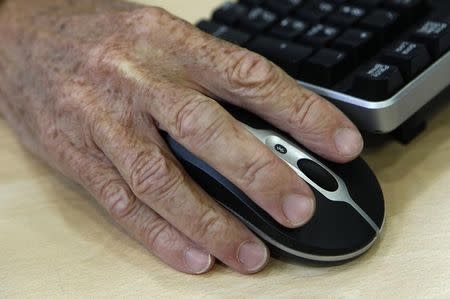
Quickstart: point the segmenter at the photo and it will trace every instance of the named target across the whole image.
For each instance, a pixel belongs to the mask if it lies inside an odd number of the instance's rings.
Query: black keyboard
[[[200,29],[222,39],[257,52],[271,60],[306,87],[331,100],[354,120],[360,128],[373,132],[386,133],[394,130],[411,117],[450,84],[450,0],[431,1],[421,0],[329,0],[325,1],[303,0],[242,0],[238,2],[228,2],[214,12],[211,20],[202,20],[197,24]]]

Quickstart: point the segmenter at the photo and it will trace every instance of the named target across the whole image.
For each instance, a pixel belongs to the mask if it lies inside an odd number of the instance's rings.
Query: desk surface
[[[219,265],[209,274],[199,277],[180,274],[166,267],[123,233],[80,188],[61,178],[23,150],[5,124],[0,121],[0,296],[64,297],[109,296],[173,296],[192,297],[212,296],[235,297],[265,296],[314,297],[334,296],[405,297],[450,297],[450,127],[450,105],[446,104],[432,119],[428,130],[410,145],[405,147],[389,139],[375,142],[365,151],[364,156],[373,167],[381,182],[385,193],[387,210],[387,221],[382,238],[368,254],[348,264],[329,268],[317,268],[282,262],[272,259],[266,270],[254,276],[245,277]],[[221,0],[197,0],[186,2],[182,0],[143,1],[160,5],[192,21],[207,15]]]

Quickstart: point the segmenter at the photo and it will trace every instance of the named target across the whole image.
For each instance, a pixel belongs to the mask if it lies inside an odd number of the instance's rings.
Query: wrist
[[[0,51],[2,48],[2,44],[6,47],[9,42],[13,42],[19,39],[25,40],[33,35],[37,32],[47,32],[51,35],[58,30],[58,24],[61,19],[65,19],[73,17],[87,17],[94,14],[102,14],[116,12],[125,12],[144,6],[122,0],[79,0],[75,1],[69,0],[0,0],[0,35],[2,38],[2,43],[0,43]],[[77,31],[82,34],[83,28]]]
[[[69,47],[71,42],[78,43],[80,39],[98,40],[95,35],[113,30],[109,27],[98,28],[104,24],[98,22],[94,15],[98,15],[131,10],[142,6],[117,0],[79,0],[75,1],[69,0],[0,0],[0,102],[7,100],[7,96],[3,97],[4,92],[10,95],[9,99],[14,94],[13,87],[18,82],[23,82],[21,75],[29,75],[28,69],[32,69],[33,60],[28,62],[28,58],[45,53],[52,53],[53,49],[64,46]],[[67,30],[62,31],[63,26],[70,21],[74,26],[67,26]]]
[[[75,1],[69,0],[35,0],[31,1],[27,0],[0,0],[0,22],[15,20],[17,21],[26,22],[32,19],[43,19],[86,15],[98,13],[103,13],[125,11],[129,11],[141,7],[141,5],[123,0],[98,0],[94,1],[90,0],[79,0]]]

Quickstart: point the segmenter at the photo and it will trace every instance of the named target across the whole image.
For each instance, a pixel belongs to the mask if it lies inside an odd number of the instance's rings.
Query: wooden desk
[[[338,267],[318,268],[272,260],[264,273],[246,277],[219,265],[208,275],[197,277],[177,273],[159,262],[113,224],[97,205],[78,187],[66,181],[24,151],[0,119],[0,297],[90,297],[94,296],[173,297],[204,297],[217,296],[238,298],[255,296],[320,297],[430,297],[450,297],[450,105],[447,104],[433,119],[428,130],[407,147],[390,140],[377,141],[367,149],[364,156],[373,167],[381,181],[385,193],[387,209],[387,221],[381,241],[367,254],[353,262]],[[221,0],[207,1],[160,0],[146,2],[160,5],[192,21],[202,16],[206,16]]]

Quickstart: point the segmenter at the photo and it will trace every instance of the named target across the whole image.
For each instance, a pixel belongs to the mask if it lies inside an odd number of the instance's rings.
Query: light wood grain
[[[385,298],[418,297],[450,297],[450,105],[446,104],[433,118],[427,131],[407,147],[388,139],[372,140],[364,155],[379,177],[385,193],[387,210],[387,222],[381,239],[369,253],[350,263],[338,267],[318,268],[272,260],[264,273],[246,277],[219,265],[210,274],[199,277],[180,274],[166,267],[115,226],[97,205],[78,187],[62,178],[24,151],[4,122],[0,121],[0,297],[123,297],[238,297],[374,297]],[[192,21],[207,15],[221,1],[191,0],[142,1],[162,6]]]

